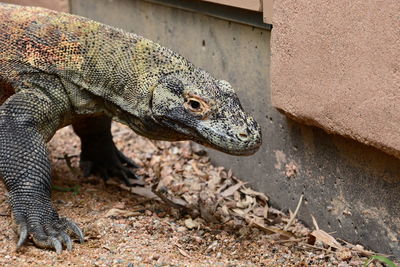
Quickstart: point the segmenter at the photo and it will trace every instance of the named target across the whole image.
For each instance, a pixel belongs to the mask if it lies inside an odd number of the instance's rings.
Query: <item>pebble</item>
[[[182,226],[179,227],[175,230],[178,232],[183,232],[187,231],[187,228]]]

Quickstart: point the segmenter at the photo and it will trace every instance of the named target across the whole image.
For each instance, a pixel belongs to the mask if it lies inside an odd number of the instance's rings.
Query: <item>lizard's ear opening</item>
[[[185,100],[183,95],[184,91],[184,82],[175,74],[169,74],[159,79],[157,84],[152,91],[151,102],[150,106],[154,116],[166,114],[172,109],[182,105]]]
[[[151,111],[154,117],[164,117],[168,114],[174,109],[178,107],[183,105],[185,100],[183,96],[183,83],[178,80],[174,79],[168,76],[159,81],[159,82],[155,87],[152,92],[151,99],[150,98],[151,103],[150,105]]]

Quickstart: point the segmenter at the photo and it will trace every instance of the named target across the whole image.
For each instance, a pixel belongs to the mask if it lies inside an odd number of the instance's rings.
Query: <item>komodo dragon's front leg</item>
[[[19,231],[19,240],[17,244],[17,248],[21,246],[30,234],[35,244],[41,247],[47,247],[54,248],[57,252],[61,252],[62,244],[69,249],[73,248],[69,234],[74,233],[83,242],[83,233],[76,224],[65,218],[60,218],[51,203],[51,178],[50,163],[45,143],[50,139],[63,122],[65,113],[68,108],[66,104],[56,98],[48,96],[38,90],[22,90],[12,96],[0,106],[0,175],[4,180],[10,195],[10,202],[15,220]]]
[[[111,128],[111,118],[104,116],[97,116],[95,117],[89,117],[79,118],[73,122],[73,126],[75,133],[81,138],[81,147],[80,166],[83,171],[83,175],[86,177],[92,174],[100,174],[105,181],[111,176],[119,177],[126,185],[131,185],[129,178],[137,178],[133,172],[127,167],[137,168],[138,166],[117,149],[112,139]]]

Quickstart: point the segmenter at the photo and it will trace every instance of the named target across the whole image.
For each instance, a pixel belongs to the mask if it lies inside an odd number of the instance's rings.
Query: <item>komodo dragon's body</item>
[[[39,8],[0,4],[0,174],[9,192],[12,210],[19,232],[18,248],[24,243],[27,237],[31,236],[35,244],[41,247],[50,247],[61,253],[63,245],[71,250],[72,244],[69,234],[76,234],[82,243],[83,235],[79,227],[68,219],[59,217],[51,203],[51,183],[50,164],[45,144],[59,128],[72,124],[82,143],[81,166],[85,174],[99,173],[106,179],[108,175],[120,177],[126,182],[134,175],[127,166],[134,166],[133,162],[116,149],[110,132],[111,118],[126,124],[136,132],[149,138],[163,140],[192,140],[231,154],[253,154],[261,144],[260,127],[252,118],[244,113],[237,97],[228,82],[215,79],[206,72],[194,66],[181,56],[143,37],[80,17]]]

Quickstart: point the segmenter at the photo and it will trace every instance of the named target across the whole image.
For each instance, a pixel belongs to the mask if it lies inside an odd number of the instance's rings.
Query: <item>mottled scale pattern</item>
[[[72,123],[83,139],[86,132],[99,134],[109,145],[110,151],[115,149],[109,130],[110,120],[101,119],[108,117],[126,124],[139,134],[153,139],[164,140],[192,140],[230,154],[245,155],[255,153],[261,144],[261,129],[253,118],[244,112],[232,87],[228,82],[216,79],[207,72],[195,66],[175,52],[140,36],[81,17],[34,7],[24,7],[0,3],[0,173],[10,193],[10,202],[20,235],[17,247],[21,246],[29,235],[37,246],[49,247],[61,252],[63,246],[72,249],[70,233],[83,240],[83,234],[77,225],[65,218],[60,218],[51,203],[51,171],[45,144],[58,129]],[[86,121],[90,125],[104,125],[97,129],[85,129],[78,124]],[[125,162],[132,162],[118,154],[114,154]],[[92,150],[94,146],[102,147],[104,143],[90,144]],[[98,118],[99,123],[89,123],[92,118]]]

